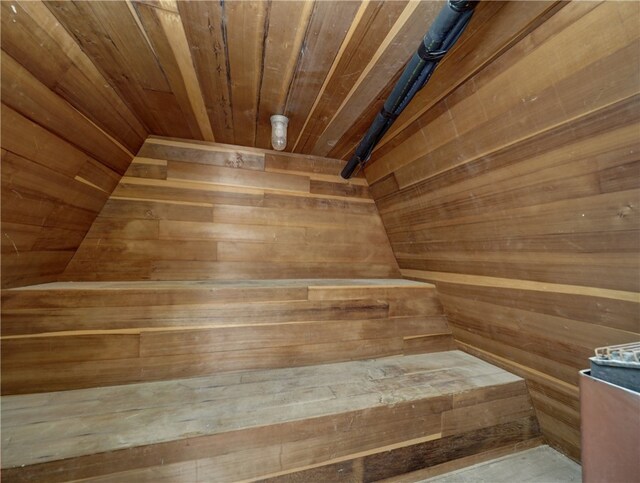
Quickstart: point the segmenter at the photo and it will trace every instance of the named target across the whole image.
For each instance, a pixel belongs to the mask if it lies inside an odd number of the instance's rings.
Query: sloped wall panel
[[[366,174],[404,277],[436,282],[459,346],[527,378],[541,426],[549,441],[573,457],[579,458],[578,370],[586,367],[595,347],[640,340],[640,213],[640,96],[639,4],[635,3],[565,3],[543,23],[435,104],[423,97],[398,119],[396,128],[378,148]],[[472,48],[466,58],[475,58]]]

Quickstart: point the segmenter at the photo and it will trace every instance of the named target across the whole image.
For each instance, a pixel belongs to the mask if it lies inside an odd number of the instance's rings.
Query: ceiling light
[[[278,151],[281,151],[285,149],[287,142],[287,134],[288,118],[283,115],[272,115],[270,119],[272,128],[271,142],[274,149]]]

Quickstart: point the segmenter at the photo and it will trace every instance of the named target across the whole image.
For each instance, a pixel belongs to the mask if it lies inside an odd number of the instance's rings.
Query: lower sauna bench
[[[508,453],[512,448],[525,447],[538,439],[538,427],[523,379],[460,351],[443,352],[290,368],[219,374],[213,376],[24,395],[2,396],[2,474],[4,482],[27,481],[51,482],[81,480],[108,482],[215,482],[268,479],[272,481],[374,481],[482,454]]]

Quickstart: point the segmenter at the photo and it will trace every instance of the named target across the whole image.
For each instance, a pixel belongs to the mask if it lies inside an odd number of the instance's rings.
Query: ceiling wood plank
[[[258,98],[263,68],[263,55],[266,29],[264,24],[268,19],[270,4],[263,2],[247,2],[249,1],[223,3],[223,9],[231,79],[231,106],[233,111],[234,131],[234,142],[239,145],[254,146],[256,133],[256,119],[258,107]]]
[[[1,93],[3,102],[26,117],[37,122],[50,131],[70,142],[84,151],[91,154],[103,163],[120,173],[124,173],[130,162],[132,155],[64,100],[51,91],[9,55],[2,51],[2,86]]]
[[[409,2],[405,1],[384,2],[380,0],[363,3],[356,17],[321,91],[320,95],[310,112],[302,132],[299,137],[295,150],[301,152],[310,153],[318,138],[327,125],[334,116],[344,98],[352,88],[354,83],[363,71]]]
[[[365,111],[361,115],[345,132],[341,138],[330,151],[332,157],[346,160],[354,153],[357,146],[364,136],[377,114],[383,106],[400,76],[402,72],[398,71],[389,81],[382,91],[374,98]]]
[[[363,0],[359,7],[342,43],[330,68],[328,73],[312,106],[309,111],[300,133],[295,141],[292,149],[295,151],[300,142],[302,136],[308,125],[311,120],[311,115],[316,109],[323,96],[328,85],[340,63],[345,51],[350,43],[353,36],[361,23],[367,9],[370,5],[370,0]]]
[[[516,4],[505,2],[486,2],[478,5],[474,18],[462,38],[456,45],[450,56],[445,57],[428,84],[418,93],[376,148],[369,164],[371,168],[376,160],[416,132],[420,126],[429,122],[433,114],[427,112],[436,108],[437,101],[445,97],[466,80],[487,66],[566,4],[565,2],[523,2]],[[346,159],[353,154],[355,147],[369,127],[370,121],[382,104],[382,100],[370,105],[368,111],[348,129],[342,138],[330,152],[331,157]],[[381,99],[386,98],[392,87],[392,83],[382,92]],[[418,120],[422,115],[424,119]]]
[[[347,129],[356,121],[374,99],[387,84],[389,78],[402,69],[417,47],[422,38],[442,6],[442,2],[410,2],[395,23],[365,69],[361,73],[351,90],[344,98],[334,117],[320,136],[317,142],[311,151],[314,154],[327,154],[339,140]]]
[[[41,82],[66,100],[133,152],[137,151],[149,133],[137,117],[122,100],[71,36],[41,1],[32,2],[3,2],[1,6],[2,34],[2,48]]]
[[[630,43],[622,30],[612,37],[606,47],[600,46],[582,51],[578,34],[585,24],[597,15],[588,16],[594,7],[589,2],[578,12],[588,19],[569,26],[562,22],[581,4],[571,4],[560,11],[572,9],[551,24],[565,39],[565,47],[575,49],[576,59],[573,63],[554,61],[554,68],[544,77],[530,75],[530,67],[519,64],[517,59],[530,55],[530,63],[540,70],[549,64],[544,59],[544,54],[550,52],[554,44],[539,36],[533,36],[529,43],[521,42],[492,64],[494,78],[481,73],[463,88],[456,90],[447,101],[447,111],[429,124],[429,129],[422,128],[412,136],[415,141],[409,150],[405,143],[372,164],[370,170],[372,180],[378,179],[395,170],[400,187],[405,186],[407,176],[399,172],[409,173],[417,160],[428,157],[430,162],[421,169],[434,174],[455,163],[445,151],[458,153],[466,159],[483,155],[505,145],[505,138],[511,144],[526,133],[527,137],[547,131],[565,122],[593,112],[631,96],[637,92],[637,77],[632,71],[633,65],[625,61],[637,52],[638,40]],[[596,75],[609,82],[606,89],[583,82],[587,72],[589,77]],[[415,172],[411,182],[416,183],[426,177]],[[535,126],[515,120],[536,118]],[[512,120],[498,125],[494,121],[499,118]],[[550,77],[555,81],[554,86],[544,85]],[[496,75],[508,69],[510,75]],[[482,145],[474,145],[477,139],[482,139]],[[475,123],[463,122],[475,118]],[[408,159],[404,157],[408,152],[412,153]],[[536,96],[530,96],[529,92],[536,92]],[[472,103],[467,99],[478,99]]]
[[[277,0],[272,2],[269,14],[269,22],[264,55],[264,66],[260,91],[256,130],[256,139],[255,146],[267,149],[271,147],[270,140],[271,129],[270,120],[271,114],[283,114],[288,90],[294,75],[296,65],[313,8],[313,2],[307,1],[285,1]],[[289,144],[293,143],[294,139],[289,139]]]
[[[223,143],[233,143],[233,116],[231,106],[231,99],[230,82],[227,49],[225,44],[222,7],[220,2],[189,2],[179,1],[178,8],[189,46],[196,73],[202,92],[204,102],[216,140]]]
[[[516,5],[506,2],[487,2],[479,6],[469,27],[450,55],[444,59],[437,72],[426,86],[416,96],[415,102],[410,103],[386,136],[381,141],[372,159],[383,154],[381,147],[410,126],[415,126],[414,122],[443,98],[466,80],[485,67],[542,23],[566,4],[565,2],[546,1],[544,2],[526,2]],[[472,50],[475,55],[468,55]]]
[[[90,57],[96,66],[118,91],[123,99],[143,121],[151,133],[162,133],[189,137],[189,131],[184,127],[188,124],[181,112],[163,71],[150,45],[125,1],[113,2],[81,2],[47,1],[46,4],[58,20],[74,38],[83,51]]]
[[[163,3],[161,9],[139,2],[133,2],[134,9],[137,13],[162,67],[167,77],[169,84],[188,123],[193,138],[208,141],[214,141],[214,135],[210,124],[199,83],[194,68],[187,40],[175,2]],[[166,7],[173,7],[174,11]]]
[[[1,129],[2,145],[3,149],[18,155],[35,161],[59,172],[71,177],[75,176],[87,160],[92,159],[86,153],[76,148],[70,143],[56,136],[3,103],[1,107],[1,116],[2,120]]]
[[[319,94],[324,81],[334,62],[337,53],[355,17],[360,5],[359,1],[328,2],[320,1],[315,3],[308,29],[298,60],[296,71],[287,99],[285,114],[290,119],[288,135],[290,139],[297,139],[300,133],[309,112]],[[291,152],[294,145],[290,144],[287,150]]]

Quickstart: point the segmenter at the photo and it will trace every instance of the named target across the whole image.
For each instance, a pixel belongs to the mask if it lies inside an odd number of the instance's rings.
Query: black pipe
[[[369,159],[374,148],[418,91],[427,83],[438,64],[462,34],[470,20],[477,2],[466,0],[449,0],[440,12],[424,37],[416,52],[409,61],[392,91],[361,141],[356,148],[355,152],[340,174],[345,179],[349,179],[358,166],[363,167]]]

